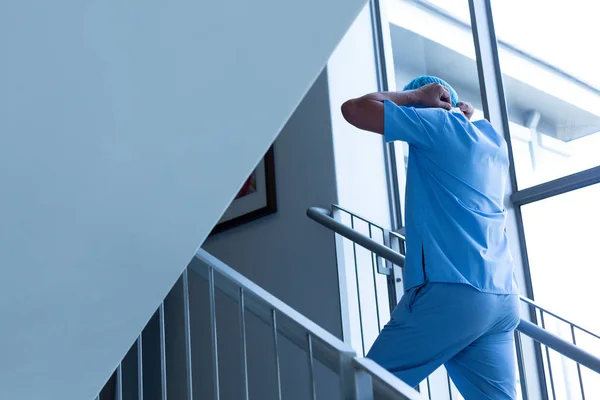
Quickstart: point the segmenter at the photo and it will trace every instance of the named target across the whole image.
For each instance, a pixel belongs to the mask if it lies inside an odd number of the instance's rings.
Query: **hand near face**
[[[422,86],[421,88],[414,90],[414,94],[417,104],[427,107],[432,107],[443,108],[447,110],[452,110],[452,105],[450,93],[448,89],[439,83],[432,83]]]
[[[458,107],[468,119],[471,119],[474,113],[474,108],[470,103],[466,102],[459,102],[457,105]]]

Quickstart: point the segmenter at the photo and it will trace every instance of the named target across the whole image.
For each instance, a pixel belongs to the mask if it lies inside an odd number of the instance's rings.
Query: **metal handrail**
[[[334,218],[331,211],[317,207],[312,207],[307,210],[308,217],[338,234],[350,240],[371,251],[377,255],[399,266],[404,266],[404,256],[397,252],[383,245],[347,226]],[[551,348],[564,356],[600,374],[600,358],[593,355],[528,321],[522,319],[519,324],[517,330],[549,348]],[[521,298],[529,304],[542,309],[529,299]],[[560,319],[572,325],[574,325],[562,318]]]
[[[372,385],[378,394],[386,396],[386,398],[392,397],[398,392],[402,393],[415,391],[409,385],[394,376],[378,364],[371,360],[366,358],[355,358],[353,362],[355,370],[362,371],[368,375],[372,381]],[[419,393],[418,398],[423,399],[425,398]],[[359,396],[357,397],[360,399],[363,397]]]
[[[227,296],[240,303],[240,307],[252,313],[269,325],[273,326],[273,331],[284,336],[309,355],[314,394],[314,377],[312,369],[312,361],[313,357],[340,376],[343,398],[362,399],[371,399],[374,392],[386,394],[390,399],[413,400],[422,399],[421,395],[389,372],[375,365],[370,361],[358,357],[352,347],[304,316],[201,248],[194,256],[201,262],[202,266],[192,263],[189,268],[198,273],[209,281],[210,287],[218,288]],[[275,343],[276,358],[278,356],[277,341]],[[213,340],[213,350],[217,346],[215,338]],[[349,378],[347,370],[352,371]],[[277,370],[279,380],[279,364]]]
[[[325,209],[316,207],[312,207],[307,210],[307,215],[313,220],[367,249],[396,265],[403,267],[405,262],[405,257],[401,254],[377,242],[365,235],[335,220],[329,211]]]
[[[600,374],[600,359],[577,346],[572,344],[528,321],[521,319],[521,320],[517,328],[518,331],[546,346],[556,351],[566,357]]]
[[[358,232],[350,227],[339,222],[332,218],[330,212],[324,209],[316,207],[312,207],[307,211],[307,215],[312,219],[322,224],[329,218],[340,224],[335,226],[325,225],[330,229],[351,240],[348,235],[352,234],[356,237],[360,237],[360,240],[352,240],[362,246],[385,258],[399,266],[405,265],[400,263],[398,256],[402,256],[402,262],[404,262],[404,256],[392,250],[394,254],[390,254],[396,262],[392,261],[392,259],[382,255],[378,252],[390,250],[388,247],[375,241],[371,238]],[[600,340],[600,336],[552,312],[536,303],[532,300],[526,297],[520,296],[520,300],[569,325]],[[382,226],[375,223],[362,216],[358,215],[347,209],[337,205],[332,206],[337,210],[343,211],[357,218],[382,230],[386,230]],[[405,236],[393,231],[388,231],[390,235],[395,237],[402,241],[406,240]]]
[[[184,331],[185,339],[185,373],[186,399],[194,399],[192,373],[193,369],[191,339],[194,333],[191,324],[189,275],[193,274],[205,279],[208,285],[210,341],[212,354],[213,396],[215,400],[220,400],[219,338],[217,320],[216,294],[217,290],[237,303],[240,323],[240,341],[242,352],[241,364],[243,375],[242,387],[245,399],[250,400],[246,321],[246,313],[251,313],[270,327],[273,341],[278,400],[283,398],[279,337],[285,337],[306,354],[311,398],[315,399],[317,395],[315,359],[339,376],[341,398],[345,400],[372,400],[375,393],[384,395],[388,400],[418,400],[424,397],[389,372],[358,356],[352,347],[284,303],[254,283],[201,248],[195,255],[195,259],[182,274]],[[142,340],[148,325],[138,338],[115,372],[116,386],[111,384],[112,379],[105,387],[118,400],[123,399],[123,363],[130,354],[137,359],[137,368],[128,370],[128,382],[136,381],[138,397],[142,399],[144,388],[144,366]],[[163,300],[157,311],[159,326],[160,382],[161,400],[167,400],[167,348],[165,338],[165,304]],[[100,393],[95,400],[100,399]]]
[[[304,351],[308,352],[306,333],[310,334],[313,338],[312,345],[314,353],[322,355],[320,361],[334,372],[340,373],[339,364],[339,354],[343,353],[354,356],[355,352],[350,345],[345,343],[277,298],[219,260],[200,248],[195,256],[199,260],[205,265],[209,266],[226,279],[215,279],[215,285],[226,295],[235,301],[239,300],[239,288],[244,288],[245,308],[267,324],[272,324],[272,310],[276,310],[277,314],[288,318],[278,321],[278,328],[281,334]],[[189,268],[204,278],[208,280],[208,269],[192,263]]]
[[[528,298],[521,296],[520,299],[524,302],[545,313],[585,333],[595,338],[600,339],[600,335],[598,335],[572,322],[558,315],[539,305],[532,300]]]

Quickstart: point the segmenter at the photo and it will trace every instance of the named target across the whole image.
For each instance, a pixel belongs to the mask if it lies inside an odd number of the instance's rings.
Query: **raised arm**
[[[342,106],[342,113],[345,119],[351,124],[361,129],[380,134],[384,134],[384,102],[387,100],[394,102],[397,106],[412,105],[419,105],[427,107],[432,107],[443,108],[449,111],[452,107],[449,91],[443,86],[437,83],[433,83],[422,87],[416,90],[412,90],[400,92],[380,92],[368,94],[364,96],[346,101]]]

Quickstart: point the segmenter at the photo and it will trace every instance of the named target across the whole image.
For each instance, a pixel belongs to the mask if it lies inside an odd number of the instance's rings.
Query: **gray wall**
[[[270,145],[322,69],[330,54],[365,0],[232,1],[104,1],[1,1],[0,10],[0,217],[0,320],[4,329],[0,329],[0,399],[78,399],[93,398],[204,239],[255,164]]]
[[[336,179],[334,164],[327,76],[324,71],[317,80],[275,141],[275,163],[278,210],[274,215],[209,238],[202,247],[305,315],[340,337],[341,332],[339,303],[335,301],[322,302],[338,297],[336,262],[332,235],[305,216],[306,209],[311,206],[327,206],[336,201]],[[307,288],[312,288],[309,297]]]
[[[222,233],[208,239],[202,247],[295,309],[340,338],[342,334],[338,281],[333,235],[306,217],[306,209],[311,206],[327,206],[336,201],[336,189],[327,76],[323,71],[274,143],[278,212],[271,216]],[[239,337],[240,327],[237,304],[223,295],[217,294],[221,399],[242,399],[240,359],[241,349]],[[190,273],[190,286],[192,293],[192,317],[194,372],[194,394],[198,398],[210,398],[213,392],[207,282],[194,273]],[[273,341],[270,328],[251,315],[246,315],[251,398],[266,399],[276,398]],[[169,398],[184,399],[184,384],[182,302],[181,282],[177,283],[165,303],[168,318],[167,337],[169,387]],[[280,335],[282,386],[285,399],[305,399],[309,397],[309,388],[306,356]],[[337,398],[338,384],[334,374],[317,364],[317,391],[320,398]]]

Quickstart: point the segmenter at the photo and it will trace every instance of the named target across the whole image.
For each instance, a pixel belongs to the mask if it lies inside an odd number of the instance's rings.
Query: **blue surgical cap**
[[[438,83],[445,87],[449,90],[452,104],[453,107],[456,107],[459,101],[457,92],[451,87],[448,83],[441,79],[433,76],[419,76],[411,81],[405,86],[403,90],[414,90],[431,83]]]

